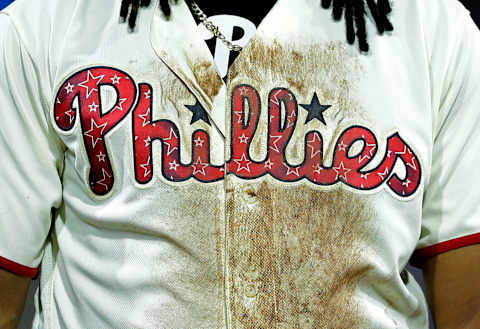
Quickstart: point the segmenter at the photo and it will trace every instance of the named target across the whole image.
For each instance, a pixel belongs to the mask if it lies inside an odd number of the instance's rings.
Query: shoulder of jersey
[[[37,37],[41,34],[46,34],[50,32],[64,34],[70,26],[74,24],[87,24],[95,22],[101,23],[108,22],[118,22],[118,20],[111,20],[114,14],[119,17],[120,0],[103,1],[93,0],[16,0],[3,11],[12,18],[13,23],[20,27],[20,32],[31,33]]]
[[[393,11],[398,10],[403,12],[407,15],[418,15],[422,22],[426,24],[438,23],[444,24],[455,19],[457,17],[465,14],[469,15],[469,12],[459,0],[391,0]],[[411,20],[417,17],[410,17]]]
[[[52,49],[58,49],[68,42],[68,38],[76,38],[86,40],[86,36],[90,36],[94,38],[100,34],[101,30],[110,27],[119,25],[119,16],[120,0],[103,1],[93,0],[16,0],[3,11],[8,15],[18,34],[24,44],[34,57],[48,55],[42,52],[49,47]],[[127,30],[126,26],[121,26]],[[81,37],[78,33],[82,33]]]
[[[52,34],[59,34],[67,31],[74,14],[76,5],[78,1],[68,0],[50,0],[46,1],[30,0],[15,0],[12,4],[5,9],[4,13],[8,15],[17,32],[19,37],[34,57],[40,54],[41,49],[45,49],[52,39]]]
[[[8,7],[4,9],[4,13],[10,16],[14,22],[29,23],[21,27],[27,29],[50,25],[53,21],[64,20],[69,21],[75,11],[76,4],[80,1],[66,0],[50,0],[46,1],[30,0],[14,0]]]

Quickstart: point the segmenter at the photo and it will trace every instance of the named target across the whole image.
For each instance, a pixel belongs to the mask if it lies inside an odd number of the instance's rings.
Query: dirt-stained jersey
[[[40,265],[34,328],[428,328],[427,307],[420,287],[404,268],[412,256],[418,259],[480,241],[479,176],[476,171],[480,156],[480,93],[480,34],[466,10],[457,0],[420,1],[412,0],[392,1],[394,32],[378,37],[372,17],[366,16],[370,50],[366,55],[344,42],[345,26],[331,19],[330,12],[322,9],[318,0],[278,0],[230,68],[225,83],[217,71],[213,58],[184,0],[172,6],[172,16],[167,21],[155,3],[140,12],[135,32],[118,22],[121,1],[44,1],[18,0],[0,15],[0,148],[2,156],[0,199],[0,267],[34,278]]]

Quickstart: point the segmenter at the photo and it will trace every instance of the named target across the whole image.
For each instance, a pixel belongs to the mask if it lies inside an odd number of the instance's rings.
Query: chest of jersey
[[[157,264],[149,277],[153,298],[138,301],[145,311],[138,319],[151,318],[152,324],[179,327],[195,319],[211,327],[224,327],[228,322],[233,327],[285,328],[366,327],[372,311],[359,306],[358,290],[362,282],[378,279],[378,263],[393,269],[413,251],[420,224],[421,193],[427,174],[424,169],[428,161],[430,126],[423,123],[431,121],[424,109],[427,95],[420,85],[411,85],[409,60],[402,60],[392,66],[385,56],[363,57],[340,41],[310,33],[292,40],[295,30],[274,31],[273,25],[265,24],[232,64],[225,84],[217,72],[208,49],[201,38],[186,37],[187,31],[180,26],[158,27],[152,38],[153,50],[134,61],[114,57],[123,46],[113,47],[106,54],[86,53],[82,63],[68,72],[58,88],[51,118],[67,148],[65,183],[82,196],[66,191],[65,204],[73,219],[65,224],[69,231],[84,225],[87,232],[92,226],[164,237],[162,245],[155,248],[132,242],[128,243],[129,253],[145,259],[145,264]],[[192,302],[185,319],[175,318],[162,311],[166,302],[178,314],[183,312],[181,303],[170,303],[163,286],[167,281],[171,290]],[[63,245],[87,244],[108,259],[109,251],[98,251],[97,240],[87,237],[59,238]],[[181,266],[175,269],[162,266],[157,260],[175,256]],[[402,283],[398,272],[392,271],[386,274],[396,284]],[[374,321],[393,324],[389,314]],[[66,262],[83,262],[64,252]],[[277,20],[289,8],[277,6]]]

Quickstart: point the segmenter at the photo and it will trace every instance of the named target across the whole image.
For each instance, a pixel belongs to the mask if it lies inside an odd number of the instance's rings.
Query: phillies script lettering
[[[104,195],[112,190],[115,178],[105,140],[106,135],[132,111],[132,139],[134,159],[135,179],[140,184],[147,184],[152,180],[154,171],[152,160],[152,143],[155,139],[161,142],[161,175],[169,182],[180,182],[192,179],[207,183],[222,180],[226,174],[232,174],[244,179],[254,179],[267,174],[282,182],[294,182],[304,179],[314,184],[326,186],[341,183],[361,191],[373,190],[384,184],[401,198],[411,196],[419,188],[421,177],[420,164],[414,152],[397,132],[387,138],[385,155],[376,168],[364,170],[376,155],[378,147],[377,139],[372,131],[359,125],[350,126],[342,132],[336,141],[331,167],[323,165],[323,136],[317,131],[308,131],[304,137],[304,161],[298,165],[290,165],[284,154],[297,124],[299,107],[294,94],[284,87],[271,90],[268,100],[268,127],[267,154],[264,161],[254,161],[249,153],[250,144],[258,127],[261,110],[261,102],[258,92],[250,85],[238,85],[233,90],[231,109],[231,158],[223,165],[213,165],[210,161],[210,146],[208,133],[198,128],[192,135],[192,159],[190,163],[182,162],[180,148],[181,138],[177,125],[169,120],[152,120],[152,104],[153,90],[149,84],[141,83],[137,86],[133,79],[126,72],[110,67],[94,67],[75,73],[60,88],[57,95],[54,111],[55,122],[59,129],[66,132],[72,130],[78,117],[90,167],[89,185],[94,194]],[[100,87],[105,85],[113,86],[118,94],[116,104],[108,113],[102,114],[101,105]],[[398,159],[404,164],[405,173],[401,179],[393,169]],[[359,141],[362,148],[353,155],[350,149]],[[285,110],[285,115],[280,114],[282,105]],[[73,106],[76,98],[79,106]]]

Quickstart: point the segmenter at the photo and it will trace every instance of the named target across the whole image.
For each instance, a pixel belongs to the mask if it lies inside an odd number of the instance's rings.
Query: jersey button
[[[249,298],[255,298],[258,294],[258,292],[262,282],[260,276],[258,269],[253,265],[247,271],[243,273],[243,287],[244,295]]]

